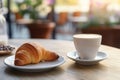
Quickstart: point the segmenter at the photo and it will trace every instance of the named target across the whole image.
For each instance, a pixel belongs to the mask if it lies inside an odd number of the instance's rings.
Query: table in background
[[[115,48],[103,45],[100,47],[100,51],[102,51],[108,54],[109,55],[108,59],[105,60],[96,65],[90,66],[84,66],[78,65],[73,61],[67,58],[66,53],[75,50],[74,46],[72,41],[53,40],[47,39],[49,40],[39,39],[28,39],[24,40],[20,39],[21,40],[12,39],[14,40],[9,40],[9,44],[13,45],[17,47],[19,47],[22,43],[32,41],[40,42],[42,46],[46,48],[47,49],[52,50],[56,52],[60,55],[64,57],[66,61],[66,62],[58,67],[47,72],[40,72],[34,73],[22,72],[15,70],[13,70],[7,67],[3,62],[6,57],[11,56],[9,55],[0,56],[0,79],[5,80],[120,80],[120,49]]]

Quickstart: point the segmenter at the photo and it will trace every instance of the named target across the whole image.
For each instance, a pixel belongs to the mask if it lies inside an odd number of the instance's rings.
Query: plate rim
[[[62,58],[61,59],[61,60],[58,64],[46,67],[42,67],[38,68],[37,66],[37,68],[27,67],[29,68],[20,66],[11,65],[7,63],[6,64],[6,60],[10,58],[10,57],[14,57],[16,55],[12,55],[10,56],[5,58],[4,60],[4,64],[9,67],[12,68],[17,69],[22,71],[23,70],[42,70],[54,68],[63,64],[64,62],[65,64],[65,60],[64,57],[60,56],[59,57],[58,59]],[[40,72],[38,71],[25,71],[28,72]],[[31,64],[29,65],[33,65],[35,64]],[[50,63],[49,61],[48,63]],[[40,64],[39,62],[38,64]],[[36,63],[36,65],[37,65],[37,64]]]

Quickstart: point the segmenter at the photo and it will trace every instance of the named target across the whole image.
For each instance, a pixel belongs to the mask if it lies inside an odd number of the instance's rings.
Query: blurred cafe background
[[[103,44],[115,47],[120,48],[120,0],[3,0],[1,14],[3,14],[6,19],[7,23],[8,33],[9,38],[16,39],[16,38],[19,39],[25,38],[23,39],[33,38],[48,39],[67,40],[72,40],[73,38],[72,39],[73,34],[75,34],[80,33],[78,34],[87,33],[92,33],[101,34],[103,37],[102,44]]]

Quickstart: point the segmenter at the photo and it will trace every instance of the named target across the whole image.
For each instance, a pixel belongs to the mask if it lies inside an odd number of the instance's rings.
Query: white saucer
[[[92,65],[96,64],[101,61],[107,58],[107,54],[103,52],[98,52],[96,57],[94,57],[96,58],[92,60],[80,59],[80,57],[78,56],[76,51],[72,51],[67,53],[67,57],[73,60],[82,65]]]
[[[18,66],[14,65],[14,62],[15,56],[9,56],[11,57],[7,57],[4,61],[4,62],[8,67],[22,71],[27,72],[40,72],[48,70],[56,67],[64,63],[65,61],[63,57],[61,56],[56,60],[55,61],[47,62],[41,62],[37,64],[33,64],[22,66]]]

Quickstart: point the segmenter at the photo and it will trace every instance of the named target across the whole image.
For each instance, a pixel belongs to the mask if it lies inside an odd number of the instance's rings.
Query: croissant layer
[[[30,64],[34,64],[38,63],[42,61],[52,61],[58,59],[59,56],[54,52],[49,51],[42,47],[42,45],[41,47],[39,43],[28,42],[30,43],[25,43],[18,48],[15,55],[15,59],[14,64],[20,66]]]

